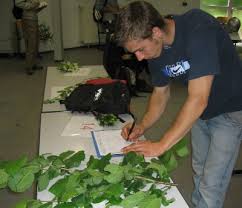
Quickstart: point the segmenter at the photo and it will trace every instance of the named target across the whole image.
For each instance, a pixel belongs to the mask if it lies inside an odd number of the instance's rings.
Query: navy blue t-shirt
[[[234,46],[229,36],[224,30],[215,18],[199,9],[193,9],[182,15],[172,17],[174,18],[175,24],[175,36],[173,44],[164,48],[159,58],[148,60],[150,72],[151,72],[152,80],[154,86],[165,86],[173,79],[180,80],[186,83],[190,80],[204,76],[211,75],[215,75],[207,107],[201,116],[202,119],[208,119],[226,112],[232,112],[242,110],[242,66]]]

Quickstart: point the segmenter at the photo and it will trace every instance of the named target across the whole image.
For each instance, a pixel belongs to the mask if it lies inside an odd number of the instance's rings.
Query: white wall
[[[96,23],[93,21],[92,10],[95,0],[60,0],[62,5],[62,20],[63,38],[63,42],[64,48],[70,48],[77,47],[85,45],[98,44],[97,28]],[[1,27],[0,40],[0,52],[12,52],[16,51],[16,46],[15,41],[16,37],[14,33],[15,28],[14,19],[11,12],[12,8],[12,1],[8,0],[1,0],[0,13],[0,23]],[[164,15],[169,14],[179,14],[184,12],[192,8],[199,8],[200,0],[146,0],[154,5],[154,7]],[[50,27],[51,32],[53,32],[53,27],[52,16],[55,15],[56,8],[52,4],[54,3],[50,0],[46,0],[48,3],[48,7],[43,10],[39,13],[39,23],[44,23]],[[40,42],[40,51],[47,51],[53,49],[53,43],[46,43]],[[119,5],[122,6],[134,0],[118,0]],[[187,2],[187,6],[183,6],[183,2]],[[24,45],[22,40],[22,52],[24,49]]]
[[[15,20],[12,14],[12,12],[13,2],[9,0],[1,0],[0,7],[0,24],[1,28],[0,35],[0,53],[14,53],[14,52],[16,49],[16,44],[15,25]]]

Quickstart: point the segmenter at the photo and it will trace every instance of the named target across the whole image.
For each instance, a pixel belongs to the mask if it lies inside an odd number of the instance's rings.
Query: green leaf
[[[23,156],[19,159],[14,161],[8,161],[6,165],[5,166],[5,170],[8,174],[12,176],[16,174],[25,164],[26,166],[27,160],[28,162],[27,156]]]
[[[104,178],[105,180],[112,184],[117,183],[119,183],[124,177],[124,175],[123,168],[117,164],[108,164],[105,168],[104,170],[109,172],[111,174],[104,176]]]
[[[107,197],[107,199],[111,198],[113,197],[117,199],[118,197],[119,199],[121,195],[124,191],[124,187],[122,183],[117,183],[119,184],[111,184],[105,192],[105,193]]]
[[[40,208],[42,204],[43,203],[38,200],[32,200],[27,203],[27,208]]]
[[[47,160],[49,159],[47,159],[42,155],[40,156],[39,156],[31,161],[29,164],[30,165],[37,165],[41,167],[41,168],[45,168],[45,167],[49,166],[50,162]]]
[[[63,161],[60,159],[58,158],[52,162],[52,165],[56,167],[54,168],[60,168],[64,166],[65,165]]]
[[[87,164],[87,169],[97,169],[101,171],[103,171],[105,167],[109,164],[110,164],[111,156],[112,158],[111,154],[108,154],[104,156],[100,159],[97,159],[92,156],[91,155]]]
[[[140,191],[138,192],[136,192],[136,193],[125,198],[120,204],[120,206],[122,206],[124,208],[133,208],[137,206],[140,202],[146,198],[147,194],[147,193]]]
[[[161,199],[157,197],[154,195],[148,195],[150,196],[146,196],[144,200],[141,201],[138,205],[139,208],[160,208],[161,206]]]
[[[178,163],[173,153],[170,155],[169,161],[168,161],[164,164],[168,172],[170,172],[176,168],[177,168],[178,164]]]
[[[48,202],[46,203],[41,205],[39,208],[52,208],[53,206],[52,207],[52,202]]]
[[[61,197],[61,201],[66,201],[75,196],[79,195],[80,193],[79,194],[76,188],[78,187],[78,186],[80,182],[80,175],[79,171],[75,171],[75,172],[68,176],[67,179],[65,186],[65,187],[64,191],[65,190],[62,195]]]
[[[49,192],[53,194],[58,198],[60,198],[62,195],[64,189],[65,191],[65,187],[68,179],[66,178],[64,178],[57,181],[57,182],[50,187]]]
[[[46,173],[40,175],[38,179],[38,191],[42,191],[48,187],[49,181],[49,176],[48,172],[44,172]]]
[[[185,138],[184,138],[181,140],[175,145],[174,146],[173,148],[178,156],[180,157],[184,157],[188,155],[189,154],[188,145],[188,140]]]
[[[7,186],[8,182],[9,176],[6,172],[5,170],[1,169],[0,170],[0,189],[5,188]]]
[[[145,168],[150,169],[152,169],[157,171],[161,179],[163,176],[164,176],[168,174],[167,171],[166,167],[164,165],[155,163],[153,162],[152,162]]]
[[[69,158],[65,160],[64,161],[65,164],[67,168],[69,168],[78,167],[85,158],[85,156],[84,151],[79,151],[73,155]]]
[[[66,151],[60,154],[59,157],[61,160],[64,160],[69,157],[75,153],[75,151],[74,151],[68,150],[70,151]]]
[[[29,171],[30,170],[21,169],[19,172],[9,178],[9,180],[8,185],[11,190],[15,192],[23,192],[25,191],[32,186],[32,184],[34,181],[34,174]]]
[[[87,194],[82,194],[78,196],[73,198],[72,199],[71,201],[78,207],[91,208],[92,208],[91,201],[90,197],[87,196]]]
[[[30,172],[34,174],[39,172],[41,168],[39,165],[29,164],[31,165],[26,165],[24,168],[25,170]]]
[[[19,202],[15,205],[15,208],[27,208],[27,204],[29,200],[23,200]]]
[[[77,208],[75,204],[71,202],[67,202],[59,204],[58,205],[53,208]]]
[[[136,154],[135,152],[130,152],[126,154],[123,159],[122,164],[123,165],[131,164],[133,166],[139,165],[144,162],[145,162],[144,156]]]

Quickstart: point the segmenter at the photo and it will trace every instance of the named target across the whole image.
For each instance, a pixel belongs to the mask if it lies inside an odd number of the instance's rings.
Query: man
[[[26,65],[26,73],[31,76],[34,72],[34,70],[41,69],[43,68],[41,66],[37,66],[37,55],[39,47],[39,40],[38,19],[38,12],[40,11],[47,6],[47,2],[41,2],[38,0],[16,0],[15,3],[16,6],[23,9],[22,24],[23,31],[23,35],[25,40],[25,45]]]
[[[122,131],[122,137],[134,141],[155,123],[163,113],[170,95],[169,81],[173,78],[187,83],[188,95],[176,118],[171,126],[157,142],[145,141],[137,141],[123,149],[124,153],[132,151],[148,156],[157,156],[164,153],[181,139],[192,128],[192,164],[194,172],[194,182],[195,186],[192,196],[192,202],[196,208],[218,208],[222,207],[226,191],[238,153],[242,136],[242,68],[234,46],[228,35],[219,24],[216,19],[201,10],[195,9],[181,15],[170,18],[163,18],[154,7],[148,3],[141,1],[131,3],[121,10],[116,25],[116,41],[129,51],[135,54],[138,60],[147,59],[152,78],[154,89],[150,98],[146,112],[140,123],[136,125],[129,136],[130,124],[126,125]]]

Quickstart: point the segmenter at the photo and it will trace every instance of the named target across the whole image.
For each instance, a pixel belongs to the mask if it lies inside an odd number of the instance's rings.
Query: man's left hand
[[[122,150],[125,154],[132,151],[145,156],[150,157],[155,157],[160,155],[164,153],[165,151],[165,150],[162,146],[160,142],[143,141],[139,141],[137,142],[132,144],[128,146],[123,148]]]

